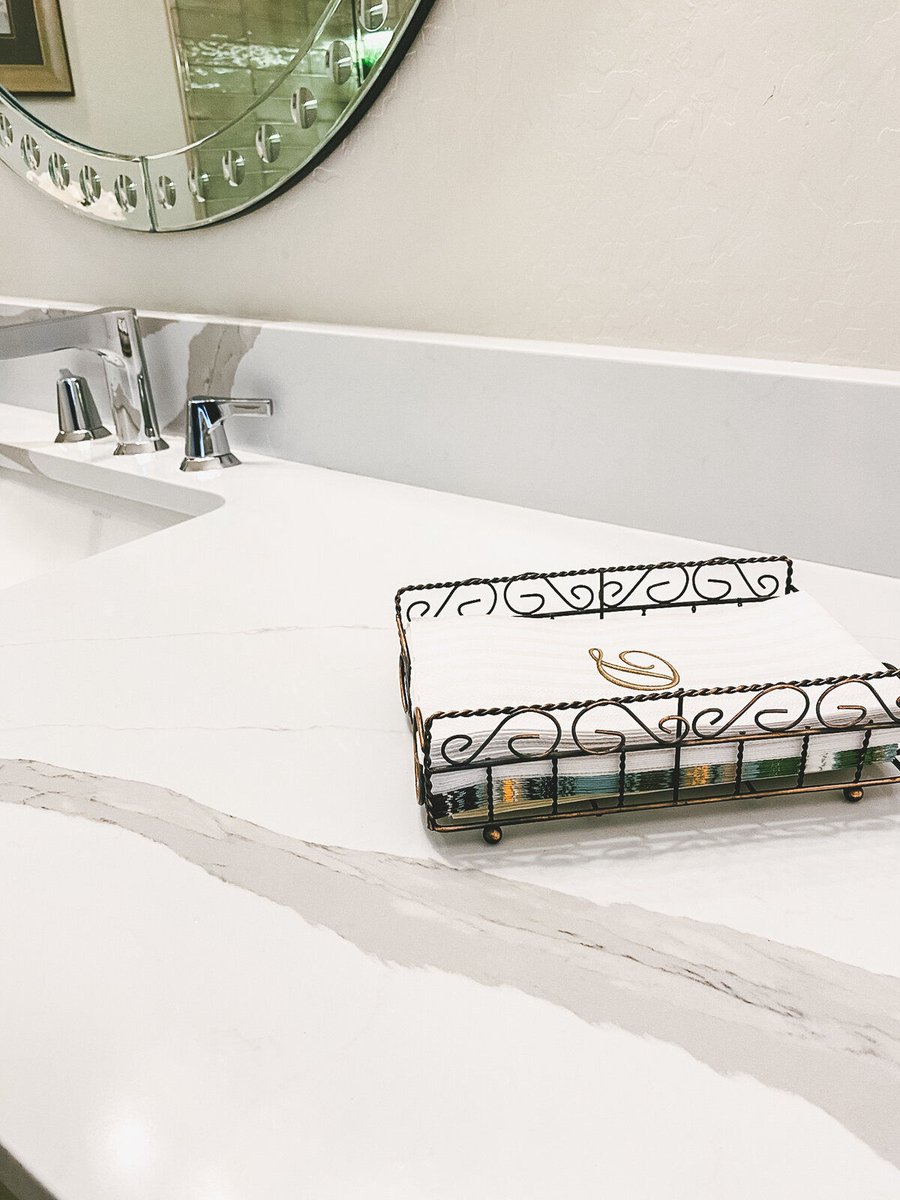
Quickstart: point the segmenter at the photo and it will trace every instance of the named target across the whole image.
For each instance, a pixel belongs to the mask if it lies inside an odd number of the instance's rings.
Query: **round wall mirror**
[[[0,160],[38,189],[90,217],[126,228],[148,231],[179,231],[231,218],[259,205],[311,171],[364,115],[413,40],[435,0],[89,0],[0,0]]]

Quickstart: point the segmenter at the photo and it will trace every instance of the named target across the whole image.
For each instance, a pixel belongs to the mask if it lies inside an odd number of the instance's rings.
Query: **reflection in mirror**
[[[135,228],[173,229],[208,223],[252,206],[316,164],[356,119],[387,78],[421,24],[434,0],[89,0],[60,0],[60,13],[72,71],[74,95],[0,98],[0,157],[43,190],[93,216]]]

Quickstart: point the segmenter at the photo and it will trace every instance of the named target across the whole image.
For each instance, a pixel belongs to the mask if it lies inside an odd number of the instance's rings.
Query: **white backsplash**
[[[276,415],[266,422],[231,422],[232,444],[329,468],[553,511],[900,576],[900,547],[887,528],[898,498],[894,457],[881,446],[893,427],[900,391],[900,372],[830,367],[699,355],[320,325],[238,321],[152,313],[142,319],[160,420],[170,433],[179,434],[184,401],[193,393],[273,397]],[[46,358],[0,366],[0,401],[23,404],[36,394],[49,411],[55,405],[54,362]],[[68,353],[54,358],[90,377],[102,406],[103,374],[93,356]],[[48,310],[37,301],[0,301],[2,320]]]

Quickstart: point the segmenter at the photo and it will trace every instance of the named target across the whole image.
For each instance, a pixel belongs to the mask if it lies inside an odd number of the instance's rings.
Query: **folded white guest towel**
[[[413,702],[425,714],[478,707],[513,706],[625,696],[636,692],[611,683],[600,674],[589,650],[600,647],[608,664],[616,661],[623,651],[638,650],[658,655],[677,668],[683,689],[720,687],[878,672],[885,668],[807,593],[795,592],[762,602],[733,605],[649,609],[645,617],[638,612],[568,616],[551,620],[503,616],[445,616],[412,620],[406,633],[411,657]]]

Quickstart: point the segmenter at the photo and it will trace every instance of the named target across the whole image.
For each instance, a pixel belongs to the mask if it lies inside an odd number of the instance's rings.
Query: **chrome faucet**
[[[0,326],[0,360],[9,360],[73,349],[90,351],[100,356],[104,365],[113,421],[118,441],[115,454],[136,454],[168,449],[168,443],[161,437],[135,310],[108,308],[64,317]]]
[[[181,471],[196,471],[240,465],[241,460],[231,451],[224,423],[227,417],[239,415],[272,416],[274,402],[270,399],[242,399],[201,395],[190,398],[186,408],[185,439],[185,456],[180,465]]]

